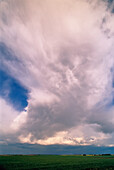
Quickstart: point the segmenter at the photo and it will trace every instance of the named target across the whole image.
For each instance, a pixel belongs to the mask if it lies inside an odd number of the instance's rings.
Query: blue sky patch
[[[26,107],[28,103],[27,104],[28,94],[28,90],[24,87],[16,80],[5,72],[6,71],[0,70],[0,96],[12,104],[15,109],[21,111]]]

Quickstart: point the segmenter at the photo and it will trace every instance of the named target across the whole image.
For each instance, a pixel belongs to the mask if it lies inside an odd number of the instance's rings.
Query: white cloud
[[[104,133],[113,133],[114,122],[112,117],[114,117],[113,112],[114,110],[112,106],[111,110],[106,108],[109,103],[111,103],[113,90],[112,83],[112,74],[111,70],[114,66],[114,54],[113,50],[114,38],[114,16],[107,7],[107,3],[106,2],[94,0],[95,1],[54,0],[56,1],[48,0],[35,0],[32,2],[29,0],[20,0],[19,2],[11,0],[1,1],[0,16],[1,27],[0,32],[0,39],[15,56],[13,60],[10,55],[8,59],[1,55],[1,65],[2,69],[7,69],[8,72],[30,91],[29,96],[27,113],[22,114],[22,117],[15,119],[24,122],[23,128],[18,128],[22,137],[27,136],[33,141],[38,140],[42,141],[46,139],[48,140],[54,141],[55,139],[54,135],[59,134],[63,132],[68,132],[74,127],[79,128],[79,125],[85,124],[96,132],[94,140],[96,137],[95,144],[100,144],[99,134],[102,133],[101,142],[109,135]],[[77,136],[71,138],[83,138],[84,143],[88,144],[82,130],[81,135]],[[91,124],[99,127],[95,130],[91,125]],[[84,133],[88,136],[88,130]],[[110,117],[112,122],[110,127]],[[98,135],[97,134],[98,129],[100,131]],[[77,129],[75,133],[79,133]]]
[[[14,134],[16,131],[17,133],[17,131],[25,121],[26,119],[25,120],[27,112],[24,112],[24,111],[20,113],[20,112],[15,110],[11,104],[6,102],[3,98],[0,98],[0,127],[1,135],[5,135],[3,134],[7,135],[9,133]]]
[[[15,117],[20,113],[18,112],[11,107],[10,104],[6,103],[6,101],[4,99],[0,98],[0,129],[1,133],[4,133],[11,130],[10,127],[13,120],[13,119],[17,118]]]

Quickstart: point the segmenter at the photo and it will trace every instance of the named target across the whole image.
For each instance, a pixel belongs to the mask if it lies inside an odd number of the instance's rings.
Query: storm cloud
[[[114,18],[113,10],[114,4],[107,1],[89,0],[32,0],[34,1],[28,0],[5,0],[0,2],[0,56],[1,68],[16,80],[28,91],[27,108],[12,119],[11,125],[11,133],[8,131],[9,139],[10,141],[13,135],[17,141],[24,142],[42,144],[81,144],[79,145],[92,144],[113,145],[112,139],[114,138],[114,88],[113,84],[114,78]],[[12,115],[8,109],[6,114]],[[2,115],[3,110],[1,110]]]

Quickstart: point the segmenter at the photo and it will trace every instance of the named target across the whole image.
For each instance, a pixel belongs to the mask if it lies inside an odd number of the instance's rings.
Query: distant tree
[[[86,154],[83,154],[83,156],[86,156]]]

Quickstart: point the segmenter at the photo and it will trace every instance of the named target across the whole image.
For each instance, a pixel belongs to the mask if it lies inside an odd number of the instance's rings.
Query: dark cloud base
[[[59,155],[64,154],[71,154],[69,155],[76,154],[114,154],[114,147],[107,147],[103,146],[99,147],[93,145],[83,146],[79,146],[63,145],[46,145],[30,144],[25,144],[17,143],[15,144],[1,144],[0,147],[0,155],[7,154],[55,154]]]

